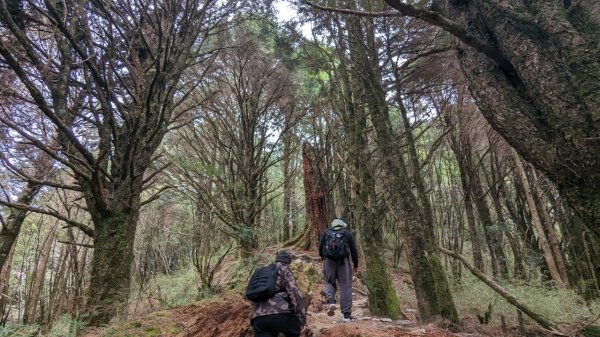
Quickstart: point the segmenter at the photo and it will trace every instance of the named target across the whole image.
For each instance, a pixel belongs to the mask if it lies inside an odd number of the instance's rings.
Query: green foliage
[[[147,327],[143,328],[144,337],[155,337],[160,335],[161,333],[161,329],[157,327]]]
[[[39,329],[39,325],[10,325],[5,327],[0,326],[0,337],[31,337],[36,336]]]
[[[78,332],[85,326],[85,323],[77,320],[68,315],[62,315],[58,321],[54,322],[53,326],[49,332],[46,336],[51,337],[76,337]]]
[[[553,321],[560,323],[574,322],[600,314],[600,301],[593,302],[586,306],[582,298],[572,289],[561,289],[525,284],[505,284],[502,286],[534,311]],[[491,289],[469,273],[464,273],[462,279],[462,286],[454,292],[456,304],[463,315],[475,315],[486,311],[491,303],[494,312],[490,323],[499,323],[501,315],[515,319],[517,310]]]
[[[180,269],[171,275],[166,275],[162,274],[151,280],[148,288],[158,293],[162,305],[169,307],[175,307],[190,303],[196,300],[197,294],[197,282],[195,269],[190,265]],[[143,297],[143,295],[139,295],[138,296]]]
[[[589,325],[591,326],[584,327],[582,330],[582,331],[586,337],[600,337],[600,326],[599,326]]]
[[[103,331],[102,337],[156,337],[160,336],[162,332],[160,328],[155,326],[142,326],[141,327],[141,322],[137,321],[140,325],[133,327],[129,324],[126,326],[115,327],[111,327]]]

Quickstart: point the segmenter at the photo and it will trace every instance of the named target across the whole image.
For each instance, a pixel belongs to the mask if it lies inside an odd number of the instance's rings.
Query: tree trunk
[[[125,314],[129,298],[131,268],[133,260],[133,248],[136,224],[138,217],[137,209],[130,210],[105,214],[102,218],[95,221],[94,254],[92,262],[88,307],[90,314],[90,323],[106,323],[113,317]]]
[[[368,291],[368,301],[369,309],[372,314],[387,317],[394,319],[399,317],[401,313],[400,309],[400,305],[397,294],[388,271],[385,259],[379,247],[384,243],[380,241],[378,245],[370,241],[365,241],[364,249],[366,270],[365,281]]]
[[[475,266],[480,270],[485,270],[481,246],[482,248],[481,238],[477,229],[472,199],[472,194],[468,177],[470,177],[466,170],[466,166],[464,162],[466,159],[466,155],[463,150],[470,151],[470,147],[465,144],[459,145],[459,139],[462,139],[452,134],[451,139],[452,144],[451,147],[454,153],[458,163],[461,185],[463,192],[463,200],[465,208],[467,222],[469,233],[469,237],[472,245],[473,257]],[[459,151],[460,147],[463,151]]]
[[[504,188],[505,182],[502,167],[499,162],[497,143],[490,147],[490,178],[488,182],[490,193],[499,224],[501,226],[513,253],[514,271],[514,275],[519,278],[524,279],[525,277],[525,269],[519,242],[513,235],[506,221],[501,201],[501,192]]]
[[[56,271],[49,290],[49,304],[48,308],[44,314],[44,317],[42,323],[48,331],[51,325],[60,314],[56,314],[63,311],[61,311],[65,301],[66,279],[67,270],[69,267],[68,249],[69,249],[68,245],[62,245],[57,261],[59,261],[58,267],[55,265]]]
[[[51,228],[40,250],[35,271],[28,296],[23,316],[23,322],[26,324],[33,324],[36,320],[36,312],[38,305],[40,294],[43,287],[51,249],[54,243],[59,230],[58,219]]]
[[[524,168],[518,155],[513,150],[513,156],[516,170],[521,182],[529,207],[533,225],[537,233],[539,243],[551,277],[553,281],[555,281],[558,286],[563,286],[564,284],[559,273],[553,256],[544,232],[537,210]]]
[[[429,321],[439,314],[455,323],[460,323],[452,297],[445,272],[438,258],[435,246],[431,208],[426,197],[420,174],[420,165],[415,155],[408,154],[413,172],[412,180],[408,170],[404,156],[395,140],[396,136],[392,128],[374,42],[375,39],[371,21],[366,20],[364,31],[357,19],[349,20],[350,51],[354,64],[355,76],[360,88],[357,92],[368,108],[375,130],[378,149],[383,159],[383,166],[390,181],[384,185],[390,199],[391,206],[401,219],[399,225],[406,243],[407,253],[418,304],[421,321]],[[396,100],[402,110],[401,91],[397,83]],[[411,181],[417,185],[420,199],[413,193]],[[407,133],[413,132],[406,118],[403,123]],[[408,146],[415,147],[413,138],[407,138]]]
[[[479,217],[484,228],[486,238],[492,259],[492,268],[495,276],[499,274],[504,278],[508,278],[508,269],[505,255],[501,245],[502,230],[499,225],[493,223],[490,212],[481,183],[478,172],[471,167],[470,170],[470,187],[472,190],[473,198]]]
[[[534,199],[536,202],[538,212],[541,216],[544,232],[548,239],[548,243],[552,252],[559,274],[564,285],[568,287],[570,284],[566,268],[555,227],[550,217],[548,210],[544,201],[543,196],[537,175],[534,169],[530,170],[531,175],[527,177],[531,177],[530,186]]]
[[[27,209],[13,209],[15,208],[9,210],[9,214],[6,218],[6,222],[0,231],[0,266],[4,266],[20,231],[21,226],[28,213]],[[19,205],[29,206],[40,189],[41,185],[29,182],[28,181],[20,194],[16,202]]]
[[[291,230],[292,226],[291,225],[293,216],[291,208],[292,197],[292,193],[294,186],[294,178],[292,174],[293,169],[292,164],[293,163],[290,134],[291,130],[288,131],[283,134],[283,162],[282,160],[283,169],[283,226],[282,230],[281,241],[286,242],[290,239]]]
[[[303,144],[303,159],[304,181],[305,199],[307,223],[309,227],[308,234],[305,239],[306,240],[304,245],[306,249],[318,250],[318,244],[321,236],[328,226],[328,220],[327,218],[328,212],[327,208],[329,196],[323,174],[321,165],[322,161],[319,157],[315,148],[309,143],[305,141]]]
[[[0,274],[0,325],[3,326],[6,324],[5,320],[8,316],[10,310],[8,305],[13,299],[9,297],[9,285],[10,275],[12,268],[12,263],[15,249],[11,249],[7,258],[4,264],[1,269]]]

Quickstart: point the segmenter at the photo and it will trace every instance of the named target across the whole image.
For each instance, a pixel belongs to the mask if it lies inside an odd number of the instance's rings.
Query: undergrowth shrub
[[[54,323],[51,329],[46,336],[49,337],[76,337],[78,332],[85,326],[84,322],[73,319],[70,315],[62,315],[59,320]]]
[[[158,299],[163,307],[174,307],[192,303],[197,299],[198,293],[198,284],[197,275],[193,266],[189,265],[180,268],[169,275],[164,274],[158,275],[149,281],[142,293],[138,288],[131,298],[143,299],[147,297]]]
[[[4,327],[0,325],[0,337],[33,337],[37,335],[39,328],[39,326],[35,324],[31,325],[25,325],[16,324],[10,325]]]
[[[600,315],[600,300],[587,304],[573,289],[553,288],[548,286],[534,285],[523,283],[511,283],[505,282],[501,285],[520,301],[538,313],[557,323],[571,323],[595,316]],[[462,274],[461,286],[454,290],[454,298],[461,315],[474,315],[484,313],[490,304],[492,305],[492,323],[500,323],[500,315],[504,315],[508,319],[516,320],[517,309],[506,301],[498,294],[474,276],[467,272]]]

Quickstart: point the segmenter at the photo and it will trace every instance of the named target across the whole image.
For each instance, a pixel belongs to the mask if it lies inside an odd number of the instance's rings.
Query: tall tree
[[[401,32],[410,30],[409,26],[396,22],[387,22],[392,28],[387,30],[385,35],[386,47],[385,53],[388,57],[385,62],[390,63],[394,97],[392,104],[387,103],[379,56],[377,52],[376,23],[372,20],[365,20],[364,35],[352,34],[364,37],[362,42],[357,42],[358,48],[362,50],[362,56],[358,61],[363,68],[360,77],[375,131],[378,148],[383,162],[383,167],[390,182],[385,185],[392,209],[400,218],[399,227],[406,245],[408,261],[410,266],[421,319],[427,321],[440,314],[454,323],[460,323],[445,271],[442,266],[436,250],[437,243],[434,231],[434,220],[432,207],[422,173],[423,164],[418,154],[417,139],[413,133],[416,129],[410,119],[416,115],[410,115],[405,102],[405,96],[410,95],[410,87],[402,81],[403,71],[412,62],[410,58],[404,66],[397,60],[398,56],[397,52],[391,50],[392,31]],[[391,109],[397,109],[401,127],[399,132],[392,127]],[[436,53],[428,49],[426,53]],[[371,9],[368,3],[364,8]]]
[[[264,51],[260,41],[248,31],[242,31],[233,40],[234,47],[222,54],[210,75],[211,81],[203,89],[207,94],[201,97],[209,97],[196,108],[194,122],[180,132],[179,137],[186,144],[185,148],[173,148],[178,169],[187,172],[185,179],[198,189],[199,200],[207,209],[211,209],[227,228],[226,232],[239,242],[241,258],[249,258],[257,246],[261,212],[272,202],[280,184],[266,184],[268,170],[283,160],[280,151],[282,136],[291,130],[299,118],[295,114],[293,93],[294,83],[289,73]]]
[[[3,123],[69,169],[78,189],[82,192],[94,226],[93,230],[80,223],[78,227],[95,238],[89,297],[90,321],[98,323],[104,322],[125,309],[129,293],[134,236],[142,200],[141,195],[154,176],[146,173],[155,159],[155,152],[163,137],[181,115],[181,104],[202,77],[202,69],[210,64],[214,45],[209,44],[211,34],[236,5],[237,1],[164,0],[152,2],[67,0],[63,2],[33,1],[26,6],[9,7],[6,1],[0,2],[0,20],[4,34],[0,39],[1,62],[13,72],[28,94],[20,94],[24,105],[30,103],[45,116],[45,127],[56,131],[57,146],[53,147],[39,139],[37,130],[30,130],[13,118],[2,118]],[[193,65],[196,73],[186,72]]]

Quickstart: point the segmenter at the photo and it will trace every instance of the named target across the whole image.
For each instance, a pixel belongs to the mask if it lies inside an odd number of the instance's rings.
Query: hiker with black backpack
[[[321,237],[319,244],[319,254],[323,262],[323,271],[325,279],[325,290],[328,307],[327,315],[333,316],[337,308],[336,303],[336,281],[339,286],[341,310],[344,322],[349,322],[353,320],[352,314],[352,280],[353,270],[356,271],[358,264],[358,257],[355,240],[352,234],[347,228],[347,224],[342,219],[336,219],[331,222],[331,227],[326,230]],[[353,266],[351,266],[349,256],[351,257]]]
[[[301,294],[289,266],[293,260],[291,254],[285,250],[277,251],[275,263],[256,270],[250,279],[246,293],[246,298],[254,302],[251,322],[255,337],[277,337],[280,332],[287,337],[299,337],[303,327],[306,323],[306,312]]]

